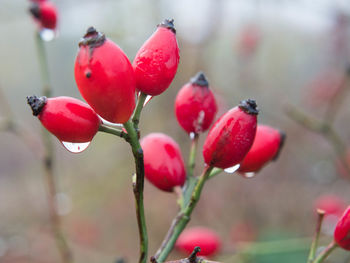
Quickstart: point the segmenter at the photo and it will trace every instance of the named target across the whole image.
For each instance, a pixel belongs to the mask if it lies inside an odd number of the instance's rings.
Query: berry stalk
[[[194,173],[196,157],[198,142],[199,138],[199,134],[195,133],[193,138],[191,138],[191,144],[188,163],[187,177],[186,184],[183,189],[182,200],[180,200],[180,204],[182,209],[187,205],[191,197],[192,192],[195,187],[198,180],[198,178],[194,177]]]
[[[334,250],[334,249],[338,247],[338,246],[333,240],[316,258],[313,262],[314,263],[322,263]]]
[[[140,254],[139,263],[147,263],[148,243],[148,238],[146,224],[144,209],[143,199],[144,179],[144,166],[143,151],[140,144],[137,132],[133,125],[132,121],[129,121],[123,124],[128,134],[129,138],[128,142],[132,148],[132,152],[135,160],[136,176],[133,180],[133,190],[135,198],[136,212],[137,219],[139,232],[140,242]]]
[[[318,243],[321,230],[321,228],[325,213],[325,211],[321,210],[317,210],[318,218],[315,233],[311,246],[308,258],[308,263],[312,263],[315,257],[317,248],[318,247]]]
[[[147,97],[147,94],[140,92],[140,93],[135,110],[132,117],[132,121],[137,132],[138,129],[138,126],[141,113],[142,109],[143,109],[144,103]]]
[[[155,259],[160,263],[164,262],[165,260],[172,250],[174,246],[176,241],[190,220],[190,217],[195,207],[198,202],[204,185],[209,176],[211,171],[212,171],[213,167],[209,166],[204,169],[202,174],[199,178],[192,193],[190,200],[179,212],[173,221],[164,240],[155,255]]]

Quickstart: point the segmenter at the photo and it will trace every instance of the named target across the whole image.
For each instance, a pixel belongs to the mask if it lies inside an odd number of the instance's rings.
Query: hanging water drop
[[[63,146],[69,151],[73,153],[79,153],[87,149],[91,142],[82,143],[78,143],[64,142],[62,141]]]
[[[232,174],[238,170],[240,166],[240,164],[237,164],[237,165],[224,169],[225,172],[231,174]]]
[[[143,107],[145,107],[148,102],[153,98],[153,96],[147,95],[147,96],[144,102]]]
[[[191,140],[193,140],[195,138],[196,134],[194,132],[190,132],[189,135]]]
[[[241,175],[245,178],[252,178],[257,174],[254,172],[248,172]]]
[[[43,41],[47,42],[52,41],[55,37],[56,34],[54,30],[45,28],[43,28],[40,32],[40,36]]]

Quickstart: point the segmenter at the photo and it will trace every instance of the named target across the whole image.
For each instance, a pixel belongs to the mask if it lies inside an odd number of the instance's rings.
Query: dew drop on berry
[[[246,172],[248,173],[244,173],[241,175],[245,178],[251,178],[255,177],[256,173],[254,172]]]
[[[191,140],[193,140],[195,138],[196,134],[194,132],[190,132],[189,135]]]
[[[143,107],[145,107],[148,102],[153,98],[153,96],[147,95],[147,96],[144,102]]]
[[[39,32],[40,36],[43,41],[48,42],[52,41],[55,37],[55,31],[51,29],[44,28]]]
[[[62,145],[70,152],[74,153],[78,153],[82,152],[87,149],[91,142],[81,143],[77,143],[67,142],[61,141]]]
[[[236,164],[238,165],[235,165],[231,167],[224,169],[225,172],[229,174],[232,174],[238,170],[240,166],[240,164]]]

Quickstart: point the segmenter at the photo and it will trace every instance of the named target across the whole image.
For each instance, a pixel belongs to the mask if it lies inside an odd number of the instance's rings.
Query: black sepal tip
[[[165,19],[165,20],[161,22],[161,23],[156,26],[161,27],[162,27],[166,28],[170,30],[175,34],[176,34],[176,30],[174,26],[174,19]]]
[[[38,116],[47,102],[47,98],[45,96],[39,97],[38,97],[34,95],[32,96],[27,96],[27,102],[30,106],[32,110],[34,116]]]
[[[241,109],[245,112],[251,115],[258,115],[259,113],[259,109],[257,107],[256,101],[252,99],[248,99],[240,102],[239,107]]]
[[[190,82],[195,85],[206,87],[210,86],[209,85],[208,80],[207,81],[206,77],[203,72],[199,72],[192,78],[191,78]]]

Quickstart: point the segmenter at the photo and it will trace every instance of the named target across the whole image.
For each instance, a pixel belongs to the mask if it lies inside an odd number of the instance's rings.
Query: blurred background
[[[313,235],[316,221],[315,202],[324,195],[337,196],[346,207],[350,202],[350,176],[340,169],[338,159],[330,143],[322,136],[299,125],[286,114],[285,106],[293,105],[310,116],[321,119],[329,102],[337,92],[344,78],[350,58],[350,2],[343,0],[175,0],[56,0],[59,13],[58,38],[44,44],[48,57],[50,78],[54,96],[70,96],[82,99],[74,82],[73,68],[79,40],[89,26],[93,26],[117,43],[132,61],[139,48],[164,18],[174,18],[180,50],[180,63],[177,74],[170,88],[160,96],[153,98],[144,109],[140,126],[143,135],[153,132],[163,132],[174,138],[181,146],[184,159],[188,158],[190,139],[177,123],[173,109],[174,99],[179,89],[200,70],[204,71],[216,96],[219,106],[219,116],[246,98],[256,98],[260,110],[259,123],[267,124],[285,131],[287,135],[286,144],[277,162],[271,163],[253,178],[247,179],[234,174],[223,174],[208,182],[190,223],[191,226],[205,226],[214,229],[223,240],[223,249],[216,259],[233,263],[230,257],[237,249],[239,241],[266,242],[270,240],[295,240],[295,249],[274,253],[267,252],[245,258],[245,262],[306,262],[309,244],[308,238]],[[79,154],[71,154],[54,137],[55,147],[54,171],[58,189],[58,211],[62,217],[64,230],[77,262],[113,262],[118,258],[124,258],[130,263],[138,259],[138,236],[131,185],[131,175],[134,170],[132,156],[128,145],[116,137],[101,133],[96,136],[87,150]],[[2,131],[0,137],[0,262],[61,262],[50,232],[45,181],[40,160],[20,137],[12,132]],[[26,0],[0,0],[0,86],[1,92],[0,117],[5,120],[9,115],[7,102],[12,110],[13,118],[25,128],[25,135],[30,137],[34,147],[42,148],[40,123],[32,115],[24,97],[34,94],[41,95],[42,84],[35,42],[36,25],[28,12],[30,2]],[[150,256],[156,251],[177,211],[175,194],[161,192],[146,181],[145,190],[145,205],[150,241]],[[350,97],[344,92],[343,99],[333,125],[345,145],[350,145]],[[339,250],[330,257],[329,262],[349,262],[349,254]],[[196,174],[200,173],[204,164],[200,149],[197,158]],[[321,244],[326,245],[332,238],[325,229]],[[170,259],[185,257],[173,251]],[[206,136],[202,134],[200,147]]]

